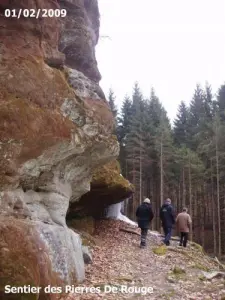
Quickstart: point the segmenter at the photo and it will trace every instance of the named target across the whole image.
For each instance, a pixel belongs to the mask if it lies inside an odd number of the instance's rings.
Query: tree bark
[[[140,164],[139,168],[140,174],[140,179],[139,177],[140,182],[139,185],[140,183],[139,188],[139,204],[141,204],[142,200],[142,156],[141,145],[140,148]]]
[[[219,169],[219,161],[218,144],[218,126],[216,125],[216,160],[216,170],[217,188],[217,211],[218,229],[218,254],[219,260],[221,257],[221,227],[220,210],[220,186]]]
[[[191,172],[191,168],[190,155],[189,158],[189,166],[188,170],[189,184],[189,209],[191,217],[192,217],[192,183]],[[190,228],[190,239],[192,242],[193,237],[192,226]]]
[[[185,169],[183,166],[182,174],[183,188],[183,192],[182,190],[183,194],[182,201],[182,206],[185,207],[186,203],[186,195],[185,180]]]
[[[160,204],[162,207],[163,203],[163,196],[164,198],[163,191],[163,149],[162,138],[161,136],[160,151]]]
[[[213,241],[214,255],[216,255],[217,251],[217,247],[216,230],[216,219],[215,217],[216,213],[216,209],[214,199],[214,192],[213,175],[213,170],[212,159],[210,160],[211,166],[211,193],[212,209],[212,213],[213,229]]]

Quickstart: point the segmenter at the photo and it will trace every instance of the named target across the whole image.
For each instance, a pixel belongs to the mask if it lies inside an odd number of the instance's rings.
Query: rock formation
[[[105,209],[111,204],[120,202],[119,200],[127,198],[128,196],[132,194],[133,188],[129,182],[122,176],[119,164],[117,161],[114,160],[106,164],[95,169],[92,180],[91,185],[91,190],[85,194],[81,197],[79,202],[71,202],[69,212],[67,216],[69,220],[75,216],[80,216],[91,215],[97,217],[105,217]]]
[[[119,145],[112,133],[114,126],[113,117],[102,91],[98,84],[101,77],[98,69],[94,50],[99,34],[99,14],[97,0],[19,0],[15,1],[5,0],[0,2],[0,156],[0,297],[4,297],[4,284],[17,285],[29,284],[37,286],[73,284],[84,279],[84,265],[80,237],[66,226],[65,218],[70,203],[78,203],[82,195],[89,192],[87,202],[97,201],[98,195],[92,198],[89,191],[94,170],[115,159],[119,152]],[[23,8],[35,9],[40,8],[50,9],[63,8],[67,10],[67,18],[4,18],[4,12],[6,8],[12,9]],[[117,184],[122,191],[122,195],[117,193],[118,201],[112,195],[113,202],[119,201],[132,191],[128,185],[124,188],[124,181]],[[57,294],[51,295],[41,294],[38,299],[57,299]],[[19,296],[15,294],[15,299],[20,300]]]

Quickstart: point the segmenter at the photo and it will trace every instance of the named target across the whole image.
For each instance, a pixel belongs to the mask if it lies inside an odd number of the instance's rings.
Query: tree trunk
[[[197,190],[196,192],[197,187],[195,185],[194,200],[193,215],[193,229],[195,228],[194,232],[193,233],[195,237],[196,240],[197,236],[198,231],[197,233],[198,227],[197,228],[198,223],[197,225],[198,221],[197,223],[198,208],[197,203],[198,205],[197,196]]]
[[[128,172],[127,159],[125,159],[125,170],[126,178],[128,178]]]
[[[217,253],[217,247],[216,230],[216,216],[215,218],[216,213],[216,209],[214,199],[214,192],[213,175],[213,170],[212,159],[210,160],[211,164],[211,193],[212,209],[212,213],[213,229],[213,241],[214,255],[218,254]]]
[[[185,207],[186,203],[186,196],[185,181],[185,170],[183,166],[182,174],[183,188],[183,192],[182,190],[183,194],[182,201],[182,206]]]
[[[140,179],[139,188],[139,204],[141,204],[142,200],[142,157],[141,144],[140,146],[140,167],[139,165],[140,176],[139,181]]]
[[[149,195],[151,196],[153,209],[154,213],[154,218],[152,224],[152,230],[153,230],[157,229],[157,208],[156,199],[154,193],[154,184],[152,172],[151,170],[150,175],[150,181],[149,185],[150,189]]]
[[[164,195],[163,194],[163,151],[162,138],[161,136],[160,151],[160,204],[162,207],[163,203],[163,199]]]
[[[191,172],[191,168],[190,155],[189,158],[189,166],[188,170],[189,182],[189,209],[191,217],[192,217],[192,183]],[[193,238],[192,225],[190,227],[190,240],[192,241]]]
[[[219,170],[219,161],[218,144],[218,129],[216,125],[216,128],[216,163],[216,169],[217,187],[217,211],[218,229],[218,257],[220,260],[221,256],[221,227],[220,210],[220,187]]]
[[[178,191],[178,195],[177,208],[178,213],[180,210],[180,206],[181,192],[181,182],[179,181]]]
[[[133,150],[133,182],[132,182],[136,190],[135,183],[135,154]],[[132,205],[133,203],[132,207],[133,211],[132,213],[133,217],[133,221],[135,218],[135,196],[136,198],[135,192],[132,198],[132,202],[133,200]]]
[[[202,247],[205,248],[205,185],[203,185],[201,191],[201,196],[202,202],[201,200],[202,205],[200,205],[201,209],[201,239]]]

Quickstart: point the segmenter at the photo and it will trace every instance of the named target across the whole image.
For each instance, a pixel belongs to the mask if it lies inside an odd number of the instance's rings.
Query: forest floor
[[[136,300],[141,299],[145,300],[152,299],[191,299],[195,300],[200,299],[225,299],[225,270],[221,270],[221,274],[212,273],[219,270],[219,266],[213,259],[204,254],[200,246],[194,243],[190,245],[185,249],[178,246],[178,241],[172,241],[171,246],[167,247],[162,244],[160,236],[153,233],[149,232],[148,237],[148,246],[144,249],[140,249],[140,236],[134,234],[121,231],[120,228],[126,226],[123,222],[111,220],[98,221],[96,228],[96,233],[92,238],[93,248],[93,263],[86,266],[86,281],[80,286],[93,287],[101,287],[101,292],[97,294],[69,295],[66,300],[89,300],[102,299],[106,300],[117,299],[132,299]],[[146,287],[153,288],[153,292],[144,294],[144,290],[142,289],[143,293],[132,293],[131,287],[135,288]],[[117,293],[104,293],[105,286],[117,287]],[[210,280],[207,275],[218,275]],[[128,293],[122,291],[127,287],[129,287]],[[139,233],[139,228],[134,230]]]

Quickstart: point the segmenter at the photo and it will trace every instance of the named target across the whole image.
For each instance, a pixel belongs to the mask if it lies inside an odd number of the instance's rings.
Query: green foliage
[[[164,245],[161,246],[153,248],[153,252],[156,254],[162,256],[160,255],[165,255],[167,252],[167,247]]]
[[[196,228],[203,228],[206,223],[213,223],[212,206],[216,212],[213,220],[221,213],[221,220],[224,220],[224,197],[217,187],[225,181],[225,84],[221,86],[215,100],[213,95],[211,87],[208,83],[203,87],[196,85],[192,98],[188,106],[182,101],[179,106],[177,115],[172,128],[166,112],[153,88],[147,100],[143,95],[138,83],[135,83],[131,97],[126,96],[123,102],[121,112],[118,118],[117,134],[120,144],[120,160],[123,175],[135,186],[135,195],[131,204],[131,213],[127,215],[133,219],[136,208],[144,196],[151,197],[154,210],[158,210],[164,198],[169,197],[178,205],[175,209],[180,210],[182,205],[188,206],[191,214],[195,211],[197,215],[192,219]],[[210,207],[207,221],[205,213],[207,209],[203,208],[205,212],[201,210],[205,201]],[[222,232],[221,236],[225,236],[225,230],[222,222]],[[221,207],[222,213],[218,212],[217,207]],[[160,224],[155,223],[157,229]],[[225,237],[223,241],[225,246]]]
[[[108,101],[112,112],[115,118],[117,117],[117,109],[115,103],[115,97],[114,93],[112,89],[110,89],[109,92]]]
[[[183,274],[187,272],[182,268],[181,268],[178,266],[174,266],[173,271],[173,273],[177,275],[178,274]]]
[[[174,122],[174,141],[177,146],[185,145],[187,143],[188,131],[188,124],[189,112],[187,107],[183,101],[179,104],[177,116]]]
[[[220,114],[221,119],[224,121],[225,121],[225,84],[223,84],[220,88],[217,95],[217,99],[216,103],[218,107]]]
[[[210,271],[208,270],[210,269],[205,266],[201,264],[197,263],[193,266],[193,267],[200,270],[207,271],[205,272]]]

